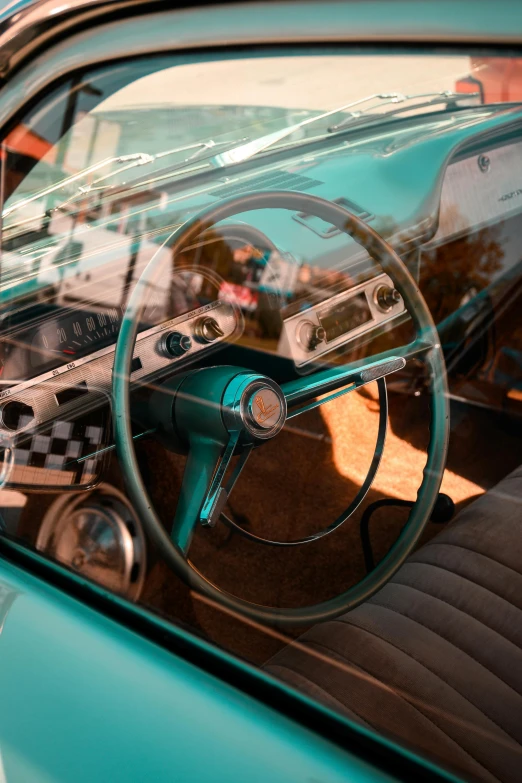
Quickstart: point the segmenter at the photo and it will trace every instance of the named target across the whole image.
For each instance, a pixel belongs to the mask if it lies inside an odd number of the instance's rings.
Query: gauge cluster
[[[106,398],[110,395],[115,335],[110,344],[87,355],[71,356],[71,360],[64,365],[62,360],[58,366],[37,377],[4,389],[0,393],[0,425],[6,430],[17,432],[43,423],[63,414],[65,408],[70,409],[80,400],[84,403]],[[137,339],[131,370],[131,381],[138,382],[174,370],[174,366],[192,358],[199,352],[223,341],[233,339],[240,329],[240,315],[233,305],[217,300],[188,313],[140,332]]]
[[[126,299],[119,304],[114,303],[114,294],[107,282],[96,302],[83,299],[79,290],[74,301],[40,303],[16,312],[11,327],[5,330],[0,346],[0,431],[14,435],[35,429],[48,422],[58,420],[80,408],[87,410],[107,401],[110,395],[114,352],[126,306]],[[219,299],[221,280],[211,272],[184,268],[169,274],[170,285],[153,285],[142,314],[131,370],[131,382],[142,383],[173,371],[191,361],[202,351],[212,350],[224,342],[237,338],[242,328],[241,310],[235,304]]]
[[[57,309],[55,314],[47,315],[28,328],[18,330],[4,339],[1,344],[0,359],[2,366],[2,379],[4,387],[9,382],[25,380],[97,352],[104,347],[114,344],[117,338],[123,315],[124,308],[96,308],[92,307]]]
[[[105,312],[90,310],[69,312],[49,321],[37,330],[32,348],[33,361],[42,358],[45,364],[48,354],[51,361],[54,354],[61,359],[65,357],[68,362],[73,358],[80,358],[113,343],[118,334],[123,315],[123,308],[112,308]]]
[[[2,322],[3,337],[0,343],[0,378],[3,388],[21,383],[73,362],[77,363],[87,357],[91,358],[107,347],[115,345],[126,308],[128,287],[123,286],[118,275],[106,278],[101,276],[98,285],[78,286],[74,296],[63,297],[60,290],[51,301],[41,302],[16,311]],[[168,275],[169,284],[159,282],[151,285],[141,318],[140,333],[211,303],[217,301],[220,283],[203,271],[183,269]]]

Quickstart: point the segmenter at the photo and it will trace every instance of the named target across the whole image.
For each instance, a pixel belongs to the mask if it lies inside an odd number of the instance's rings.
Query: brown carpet
[[[231,503],[234,514],[255,534],[284,540],[304,536],[330,524],[350,502],[364,478],[372,456],[377,430],[378,409],[375,389],[369,388],[362,393],[353,393],[293,420],[277,438],[254,451],[233,493]],[[316,542],[297,547],[281,548],[257,545],[224,528],[198,529],[189,555],[198,569],[220,586],[247,599],[276,606],[296,606],[316,603],[347,589],[365,575],[358,530],[361,511],[356,512],[341,529]],[[517,437],[498,431],[487,412],[468,408],[452,426],[451,449],[442,487],[461,508],[519,464]],[[392,394],[390,398],[391,426],[381,467],[365,504],[382,497],[415,498],[420,481],[428,436],[426,399]],[[186,621],[196,621],[207,634],[219,644],[257,662],[265,659],[281,644],[269,634],[255,633],[250,626],[195,599]],[[183,471],[183,458],[167,455],[152,444],[143,444],[152,481],[152,495],[165,522],[171,519],[175,506],[175,493]],[[152,570],[143,598],[165,613],[179,617],[184,589],[160,562]],[[383,557],[394,542],[407,517],[407,510],[384,508],[372,517],[372,541],[377,561]],[[439,528],[430,522],[425,533],[426,540],[436,534]],[[491,453],[490,442],[496,442],[495,454]]]
[[[305,536],[329,525],[347,507],[365,477],[373,452],[377,432],[378,409],[375,385],[345,396],[292,420],[278,437],[254,451],[233,493],[230,506],[235,517],[256,534],[284,540]],[[365,575],[359,536],[360,509],[339,530],[318,541],[297,547],[281,548],[253,544],[219,524],[216,529],[198,529],[189,555],[197,568],[223,588],[246,599],[276,606],[299,606],[313,604],[344,591]],[[518,435],[500,430],[490,412],[467,406],[453,417],[448,465],[442,487],[460,508],[520,464]],[[284,641],[270,631],[254,630],[249,622],[234,618],[196,597],[149,551],[149,573],[141,599],[155,610],[197,629],[222,646],[258,663],[269,657]],[[363,507],[381,497],[414,499],[420,482],[428,436],[426,398],[391,393],[390,397],[390,423],[383,461]],[[160,444],[152,441],[138,443],[137,451],[152,498],[166,527],[173,517],[183,473],[184,458],[166,451]],[[372,517],[372,540],[376,561],[383,557],[396,538],[409,513],[404,509],[384,508]],[[34,542],[41,518],[54,496],[32,494],[24,512],[19,533]],[[104,479],[123,489],[123,481],[115,456]],[[428,523],[425,540],[438,532],[436,525]]]

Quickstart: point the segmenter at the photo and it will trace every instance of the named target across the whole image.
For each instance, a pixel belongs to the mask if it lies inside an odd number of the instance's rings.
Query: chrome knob
[[[164,341],[164,349],[167,355],[173,357],[179,357],[187,353],[192,348],[192,342],[190,336],[177,332],[171,332],[166,337]]]
[[[324,327],[316,325],[310,321],[306,320],[298,326],[297,337],[298,341],[303,348],[308,351],[313,351],[322,342],[326,340],[326,333]]]
[[[395,306],[401,302],[401,295],[396,289],[386,285],[381,285],[376,290],[374,294],[374,299],[378,307],[384,312],[388,312]]]
[[[208,316],[204,316],[197,320],[194,325],[194,332],[197,338],[201,341],[209,343],[215,341],[215,340],[224,336],[224,332],[215,318]]]

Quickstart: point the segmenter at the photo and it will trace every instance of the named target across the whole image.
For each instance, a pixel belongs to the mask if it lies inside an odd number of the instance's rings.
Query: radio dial
[[[299,326],[297,332],[297,337],[299,342],[304,349],[308,351],[313,351],[320,343],[325,341],[326,335],[325,330],[322,326],[318,326],[310,321],[303,321]]]
[[[375,290],[374,297],[375,301],[379,308],[384,312],[388,312],[392,310],[392,308],[400,303],[402,299],[400,293],[396,289],[386,285],[381,285]]]

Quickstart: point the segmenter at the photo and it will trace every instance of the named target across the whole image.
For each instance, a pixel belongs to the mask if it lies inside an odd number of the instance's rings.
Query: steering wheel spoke
[[[214,527],[219,519],[234,486],[252,450],[252,445],[245,446],[242,450],[235,468],[226,485],[223,482],[227,469],[239,443],[240,431],[232,433],[226,445],[201,438],[195,439],[190,445],[179,499],[171,531],[171,538],[182,552],[187,553],[195,530],[198,523],[205,527]]]
[[[208,501],[216,468],[222,464],[224,455],[222,444],[213,441],[201,439],[190,445],[180,494],[171,530],[171,539],[183,553],[187,554],[193,535],[203,507]]]

